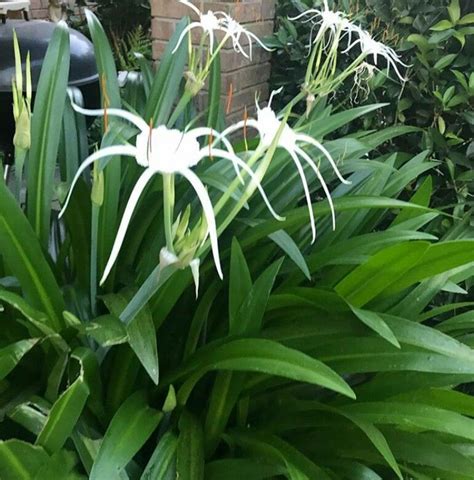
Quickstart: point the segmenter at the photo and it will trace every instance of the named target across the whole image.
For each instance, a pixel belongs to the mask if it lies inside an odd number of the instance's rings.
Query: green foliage
[[[422,135],[413,135],[394,142],[395,148],[416,153],[421,148],[428,149],[433,157],[442,162],[442,175],[435,176],[435,189],[440,192],[435,195],[435,204],[468,203],[472,190],[472,177],[470,167],[474,151],[474,130],[473,119],[474,93],[472,86],[474,79],[474,28],[473,5],[471,1],[445,0],[429,1],[401,0],[366,0],[359,2],[342,0],[332,2],[333,8],[347,12],[352,19],[371,31],[375,37],[397,48],[406,64],[411,66],[406,71],[408,79],[405,85],[388,78],[381,72],[374,76],[362,90],[356,90],[351,79],[335,98],[344,105],[372,103],[376,101],[389,103],[384,109],[363,118],[362,127],[368,129],[377,128],[377,125],[404,124],[422,127]],[[273,89],[285,85],[286,95],[284,102],[296,94],[298,86],[302,84],[307,61],[307,48],[311,25],[288,19],[308,7],[322,8],[322,3],[317,0],[279,0],[278,5],[278,30],[270,43],[278,49],[273,62]],[[467,206],[458,206],[458,213],[468,210]],[[293,78],[300,80],[293,83]]]
[[[81,179],[62,224],[51,201],[62,186],[53,178],[28,178],[49,227],[35,230],[36,216],[28,217],[0,179],[0,403],[0,477],[7,479],[238,479],[281,479],[300,480],[430,478],[474,479],[474,398],[466,393],[474,379],[473,303],[465,293],[472,281],[474,261],[474,232],[468,218],[451,217],[433,207],[433,179],[438,165],[425,152],[386,151],[390,143],[414,131],[401,125],[354,132],[354,121],[381,108],[380,104],[336,111],[331,104],[319,101],[308,117],[298,117],[292,126],[324,143],[351,184],[337,186],[331,169],[313,152],[334,193],[338,229],[332,230],[330,205],[321,199],[321,188],[310,182],[319,234],[313,245],[300,178],[285,150],[270,148],[257,167],[270,159],[263,183],[276,210],[286,216],[284,221],[269,219],[264,202],[237,179],[230,165],[207,158],[195,168],[201,177],[218,179],[222,188],[209,187],[219,227],[224,280],[217,279],[207,242],[200,247],[201,287],[197,300],[190,271],[160,264],[160,250],[165,241],[161,177],[154,179],[140,201],[140,213],[133,217],[113,274],[102,288],[97,284],[122,212],[140,171],[130,159],[114,158],[97,166],[93,175]],[[193,111],[185,101],[186,42],[173,54],[173,48],[186,22],[181,22],[155,76],[142,64],[142,78],[130,107],[157,124],[179,127]],[[123,101],[109,44],[99,21],[89,12],[88,20],[109,107],[119,107]],[[202,228],[197,201],[187,183],[176,180],[175,210],[182,213],[175,229]],[[137,131],[123,122],[110,120],[104,127],[103,146],[133,139]],[[36,129],[32,133],[32,149],[52,152],[57,143],[57,131]],[[61,63],[68,54],[60,26],[49,48],[48,63]],[[66,67],[53,74],[47,69],[40,75],[44,93],[67,81]],[[68,172],[68,155],[29,157]],[[218,124],[215,95],[211,95],[209,111],[192,119],[203,124]],[[49,116],[48,125],[75,114],[60,105],[60,119]],[[234,149],[247,160],[245,142],[234,141]],[[79,129],[70,141],[87,141],[86,132]],[[39,167],[28,165],[28,177]],[[441,223],[445,234],[437,236]]]
[[[124,38],[119,37],[115,34],[111,34],[118,65],[120,70],[127,71],[140,70],[140,58],[151,59],[151,41],[147,31],[145,31],[142,25],[139,25],[132,30],[127,32]]]

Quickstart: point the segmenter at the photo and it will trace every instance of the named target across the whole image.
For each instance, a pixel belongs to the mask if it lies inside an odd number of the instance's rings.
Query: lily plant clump
[[[380,147],[414,130],[400,125],[353,132],[353,121],[384,106],[379,103],[345,110],[334,107],[331,94],[346,78],[360,84],[376,69],[404,73],[397,55],[367,35],[345,15],[327,8],[306,11],[297,21],[312,22],[313,34],[308,49],[306,80],[282,110],[275,108],[279,90],[268,99],[258,98],[241,120],[225,126],[219,62],[223,49],[249,59],[262,41],[228,14],[248,4],[226,3],[227,12],[198,11],[195,0],[179,2],[192,16],[179,21],[156,71],[139,56],[140,71],[119,82],[111,46],[95,14],[86,10],[87,23],[96,54],[101,104],[89,105],[79,89],[68,87],[70,50],[68,26],[58,23],[47,51],[33,101],[28,69],[23,73],[17,48],[17,73],[13,79],[16,165],[26,165],[16,183],[0,181],[0,478],[7,480],[151,479],[216,480],[239,478],[305,480],[474,478],[472,399],[467,393],[474,378],[472,303],[464,296],[472,281],[474,231],[467,217],[461,219],[430,208],[432,173],[439,166],[423,151],[413,157],[403,152],[380,153]],[[206,84],[207,107],[197,112],[193,101]],[[306,115],[295,115],[296,106],[306,106]],[[440,239],[437,228],[442,222],[447,234]]]
[[[350,22],[343,13],[329,10],[326,1],[324,10],[308,10],[297,17],[314,23],[317,32],[308,46],[311,50],[305,83],[302,87],[301,97],[296,97],[284,111],[278,114],[271,107],[273,98],[279,91],[273,92],[266,107],[260,108],[256,98],[257,118],[247,118],[219,132],[209,127],[194,128],[190,125],[181,130],[164,125],[154,126],[153,122],[127,111],[113,108],[98,110],[87,110],[73,104],[74,110],[85,115],[119,117],[133,124],[139,131],[133,144],[107,146],[93,153],[82,163],[74,178],[60,215],[64,214],[76,183],[87,168],[103,158],[124,156],[133,158],[143,170],[130,194],[110,255],[103,272],[100,284],[105,283],[117,259],[131,220],[144,191],[155,175],[161,175],[163,187],[163,218],[166,244],[160,254],[162,266],[172,264],[181,268],[191,267],[197,288],[199,281],[199,255],[203,252],[208,236],[217,273],[223,278],[218,242],[218,226],[216,221],[223,199],[215,208],[203,182],[194,171],[204,160],[231,162],[236,178],[246,187],[242,197],[249,198],[255,190],[259,191],[271,215],[278,220],[285,220],[273,208],[262,186],[263,179],[270,165],[276,148],[284,149],[289,155],[301,180],[308,209],[313,243],[316,239],[316,225],[312,205],[312,200],[305,167],[309,167],[321,185],[329,203],[332,219],[332,228],[336,229],[336,214],[330,190],[317,162],[306,148],[311,147],[332,169],[338,180],[345,184],[350,184],[342,175],[334,158],[318,139],[297,131],[288,124],[287,119],[292,107],[306,94],[312,99],[329,94],[346,78],[351,75],[358,79],[368,57],[373,56],[376,65],[380,56],[401,76],[396,65],[400,61],[394,51],[371,38],[370,34]],[[184,93],[169,123],[178,118],[193,97],[202,89],[214,62],[227,41],[231,41],[235,51],[248,59],[252,58],[252,43],[267,48],[259,38],[224,12],[202,12],[193,4],[185,0],[178,1],[188,7],[199,18],[183,28],[172,51],[174,55],[184,42],[188,43],[189,68]],[[175,183],[178,176],[186,179],[195,192],[203,211],[203,217],[195,228],[200,231],[198,245],[194,243],[189,249],[184,246],[178,252],[174,244],[173,227],[175,223]],[[229,139],[230,135],[240,131],[246,135],[249,128],[254,129],[258,135],[258,144],[253,152],[246,152],[247,161],[237,155]],[[340,42],[346,36],[350,37],[345,53],[360,45],[361,54],[344,72],[336,72],[337,57],[340,53]],[[198,47],[193,46],[191,36],[193,30],[202,31]],[[248,41],[247,52],[242,43],[242,36]],[[215,37],[219,32],[222,37],[218,44]],[[207,139],[207,144],[201,145],[203,139]],[[228,217],[222,223],[230,223]]]

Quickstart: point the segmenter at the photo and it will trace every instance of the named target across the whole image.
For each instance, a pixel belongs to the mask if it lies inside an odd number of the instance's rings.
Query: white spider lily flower
[[[245,58],[252,59],[252,45],[254,41],[267,51],[273,51],[265,46],[261,40],[253,33],[248,30],[226,13],[221,11],[214,12],[209,10],[206,14],[202,12],[193,4],[187,0],[179,0],[180,3],[192,9],[199,16],[199,21],[192,22],[184,29],[179,38],[173,53],[177,50],[188,33],[199,27],[209,38],[210,51],[214,53],[214,32],[219,31],[225,33],[226,37],[232,40],[233,47],[236,52],[240,52]],[[249,54],[246,53],[242,45],[241,38],[243,35],[247,38],[249,45]]]
[[[117,258],[137,203],[149,182],[156,174],[169,175],[176,174],[186,178],[193,188],[201,204],[206,222],[214,260],[219,276],[223,277],[219,256],[217,228],[212,204],[205,186],[192,169],[203,159],[209,157],[220,158],[232,162],[236,171],[240,168],[246,171],[257,187],[272,215],[278,219],[282,219],[273,209],[258,179],[250,167],[234,153],[229,141],[221,134],[210,128],[204,127],[194,129],[184,132],[174,129],[169,129],[165,126],[150,128],[142,118],[124,110],[118,109],[107,109],[107,115],[124,118],[134,124],[140,131],[136,138],[136,146],[128,145],[109,146],[99,150],[88,157],[80,166],[73,180],[67,197],[59,216],[63,215],[69,203],[75,185],[82,174],[87,168],[99,159],[112,156],[133,156],[138,164],[145,169],[135,185],[129,198],[115,239],[113,247],[100,283],[104,284]],[[229,150],[224,150],[209,146],[201,147],[198,141],[200,137],[219,138]],[[105,110],[87,110],[73,104],[73,108],[82,114],[94,116],[105,115]]]
[[[304,170],[301,158],[312,169],[321,184],[329,203],[332,217],[332,226],[334,231],[336,226],[335,209],[329,189],[319,169],[313,159],[303,150],[302,145],[310,145],[318,149],[329,162],[336,175],[341,182],[345,184],[351,183],[343,178],[333,158],[324,146],[315,139],[308,135],[296,132],[287,124],[285,124],[279,136],[277,146],[286,150],[291,157],[296,167],[302,183],[307,203],[309,213],[312,236],[312,243],[314,243],[316,236],[316,229],[311,197],[307,179]],[[225,130],[222,135],[228,135],[241,128],[251,127],[258,131],[260,138],[260,144],[266,148],[270,147],[277,136],[281,126],[282,122],[271,108],[271,105],[274,95],[280,93],[282,88],[272,92],[268,106],[262,109],[257,103],[257,119],[250,119],[244,120]]]
[[[196,28],[200,28],[209,38],[211,53],[214,49],[214,31],[221,30],[221,22],[214,12],[210,11],[206,13],[201,12],[194,4],[187,0],[179,0],[180,3],[192,9],[199,17],[199,21],[193,21],[184,29],[179,38],[176,46],[172,53],[176,52],[186,35]]]
[[[221,21],[221,27],[220,29],[228,34],[232,40],[234,50],[241,53],[245,58],[252,59],[252,47],[254,42],[267,51],[271,52],[273,49],[268,48],[256,35],[248,30],[224,12],[219,12],[222,16]],[[249,53],[247,54],[244,50],[241,43],[241,37],[246,36],[249,47]]]
[[[369,82],[379,70],[376,66],[368,63],[364,61],[355,69],[354,76],[354,83],[350,93],[351,99],[355,104],[360,97],[364,100],[367,98],[370,92]]]
[[[301,23],[314,23],[311,32],[309,46],[319,41],[326,31],[329,31],[331,36],[330,41],[334,39],[338,31],[351,34],[353,29],[351,23],[344,12],[331,10],[328,5],[327,0],[324,0],[324,9],[309,9],[294,17],[288,18],[291,20],[299,20],[303,18],[305,19]],[[313,30],[318,27],[320,27],[316,36],[313,40]]]
[[[397,64],[407,68],[410,66],[404,63],[403,63],[399,55],[395,51],[395,50],[381,42],[374,39],[370,33],[357,26],[354,26],[354,31],[358,34],[358,38],[352,42],[350,42],[347,48],[343,53],[345,53],[349,51],[357,45],[360,45],[361,53],[366,56],[373,56],[375,65],[378,66],[378,58],[383,57],[387,63],[388,70],[393,69],[400,81],[405,82],[406,78],[401,73],[397,65]]]

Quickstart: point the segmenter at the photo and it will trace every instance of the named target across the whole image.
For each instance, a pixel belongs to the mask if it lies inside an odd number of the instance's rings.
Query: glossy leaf
[[[0,379],[5,378],[16,366],[25,354],[29,352],[39,341],[36,339],[30,339],[26,340],[21,340],[17,342],[7,346],[0,349]]]
[[[81,373],[68,389],[66,389],[52,406],[45,424],[37,438],[36,443],[44,448],[48,453],[53,454],[59,451],[70,436],[84,408],[90,392],[89,388],[84,379],[84,373],[81,366]]]
[[[62,325],[62,318],[61,314],[64,309],[64,302],[59,287],[47,261],[43,254],[41,247],[30,225],[12,195],[8,190],[4,182],[0,179],[0,249],[3,257],[20,283],[26,299],[32,306],[44,313],[51,328],[57,331]]]
[[[162,413],[149,407],[143,393],[138,392],[126,400],[114,416],[106,432],[90,474],[90,480],[101,480],[105,478],[115,478],[125,467],[154,431],[162,419]]]
[[[43,249],[47,250],[48,246],[50,228],[51,210],[54,192],[54,178],[65,102],[69,71],[69,32],[67,26],[63,21],[56,26],[43,62],[34,104],[31,129],[32,141],[28,165],[28,217]]]
[[[204,480],[204,443],[202,427],[194,416],[185,410],[181,415],[179,421],[179,429],[180,433],[178,438],[176,463],[177,471],[176,473],[177,477],[183,480]]]

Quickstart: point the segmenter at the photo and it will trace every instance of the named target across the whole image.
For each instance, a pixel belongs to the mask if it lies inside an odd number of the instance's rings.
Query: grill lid
[[[15,67],[13,45],[13,29],[17,34],[23,61],[28,51],[30,52],[33,90],[36,90],[39,77],[44,57],[55,27],[55,23],[39,20],[26,21],[22,20],[9,20],[4,24],[0,24],[0,92],[11,92],[11,82],[15,72]],[[69,86],[80,86],[97,81],[98,77],[93,45],[84,35],[70,28],[70,63]]]

